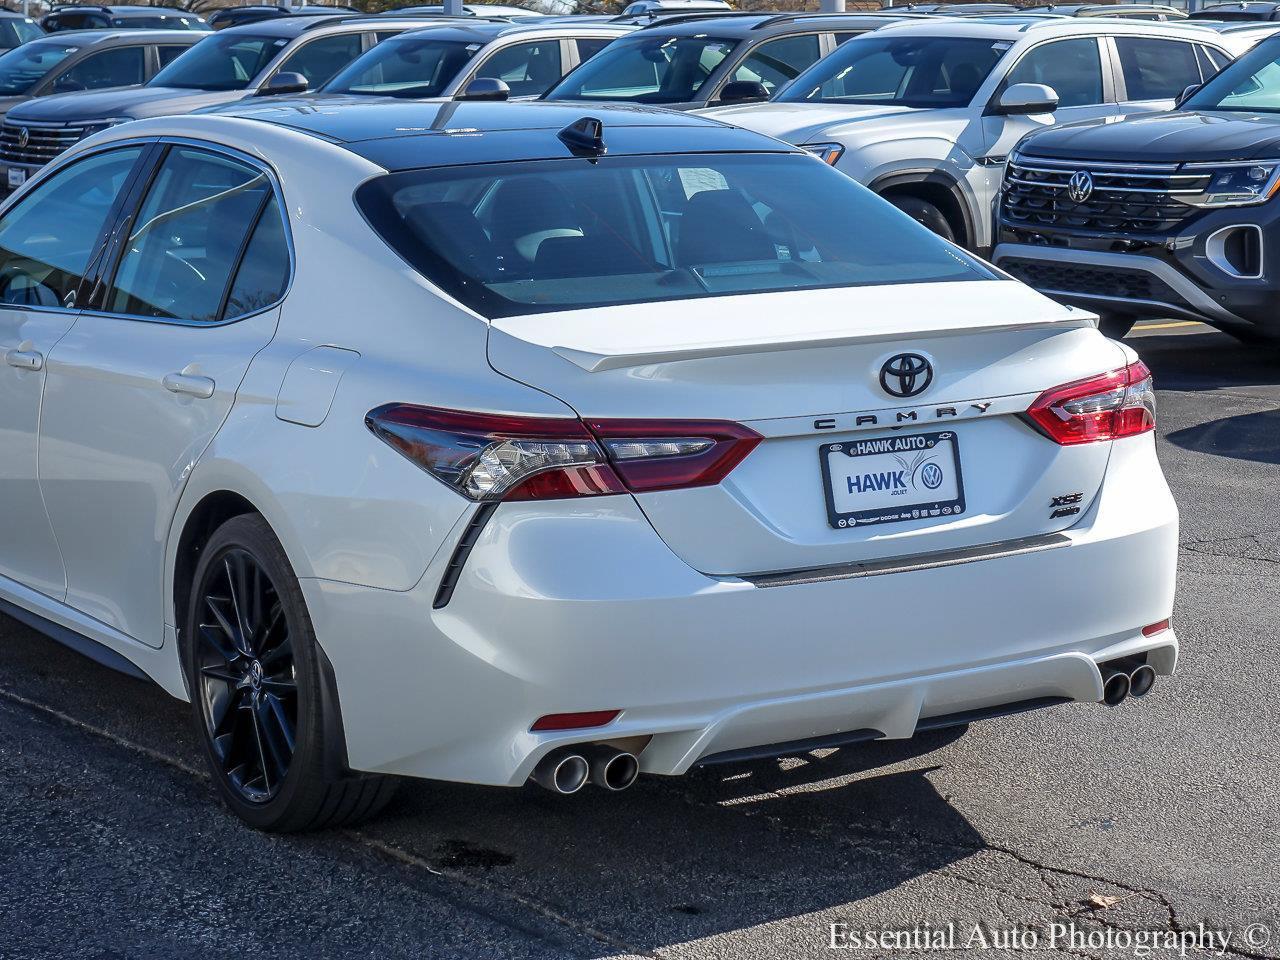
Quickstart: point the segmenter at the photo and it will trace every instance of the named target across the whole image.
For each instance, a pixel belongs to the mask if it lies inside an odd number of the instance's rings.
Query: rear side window
[[[792,80],[820,58],[820,42],[817,34],[781,38],[763,43],[752,50],[733,73],[732,81],[759,81],[771,95],[779,88]]]
[[[993,274],[858,184],[814,158],[793,154],[698,155],[525,162],[411,171],[372,179],[357,191],[356,200],[376,230],[411,266],[484,316],[496,317],[622,304],[801,289],[944,280],[991,279]]]
[[[312,88],[322,85],[359,56],[362,48],[361,33],[352,33],[324,37],[308,43],[286,58],[276,72],[296,72],[305,77]]]
[[[276,199],[272,197],[263,211],[247,245],[229,291],[223,317],[230,318],[246,315],[270,306],[282,297],[287,286],[290,270],[290,256],[282,217]]]
[[[538,96],[545,92],[559,80],[563,73],[560,43],[558,39],[546,39],[535,42],[515,44],[500,50],[477,68],[476,77],[500,79],[509,87],[512,96]]]
[[[1100,55],[1097,41],[1092,38],[1078,38],[1053,42],[1034,48],[1023,57],[1010,72],[1005,82],[1006,87],[1019,83],[1035,83],[1050,86],[1058,94],[1060,107],[1082,106],[1100,104],[1104,101]]]
[[[274,194],[265,173],[236,160],[197,149],[173,147],[162,164],[131,227],[108,299],[109,311],[137,316],[204,322],[220,320],[229,284],[248,236]]]
[[[55,89],[60,92],[97,89],[121,86],[138,85],[144,82],[145,47],[133,46],[109,49],[87,56],[55,79]]]
[[[1200,64],[1202,76],[1206,80],[1213,76],[1231,62],[1229,57],[1217,50],[1203,45],[1197,45],[1197,49],[1201,63]]]
[[[736,46],[736,41],[705,36],[687,37],[647,36],[612,44],[572,73],[550,93],[549,100],[610,100],[654,104],[694,103],[702,85]]]
[[[1124,77],[1128,100],[1135,101],[1174,99],[1187,87],[1202,82],[1194,48],[1191,43],[1172,40],[1130,37],[1116,37],[1115,41]]]
[[[60,170],[37,186],[0,220],[0,304],[46,307],[70,306],[103,235],[111,209],[141,153],[141,148],[127,148],[91,156]]]
[[[589,59],[609,45],[613,38],[577,38],[576,41],[579,60],[584,61]]]

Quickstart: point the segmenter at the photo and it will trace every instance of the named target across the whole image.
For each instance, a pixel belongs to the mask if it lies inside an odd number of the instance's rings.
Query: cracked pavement
[[[648,778],[620,798],[588,790],[577,796],[410,782],[381,819],[359,829],[298,838],[255,835],[219,808],[204,779],[185,707],[148,685],[112,673],[0,616],[0,637],[8,655],[0,689],[0,957],[188,958],[192,956],[533,958],[552,957],[786,958],[827,956],[833,922],[858,930],[980,924],[991,930],[1040,930],[1071,920],[1081,931],[1194,931],[1199,923],[1233,932],[1228,955],[1280,958],[1280,712],[1274,692],[1280,680],[1280,515],[1280,349],[1249,347],[1195,327],[1141,333],[1131,341],[1155,371],[1160,392],[1161,455],[1184,517],[1177,627],[1184,646],[1180,670],[1145,699],[1114,709],[1076,704],[975,725],[964,736],[941,731],[907,743],[877,743],[806,758],[719,768],[676,780]],[[1065,943],[1032,951],[996,946],[982,956],[1135,956],[1134,951]],[[936,950],[862,951],[865,956],[938,957]],[[1270,943],[1244,943],[1249,925],[1264,924]]]

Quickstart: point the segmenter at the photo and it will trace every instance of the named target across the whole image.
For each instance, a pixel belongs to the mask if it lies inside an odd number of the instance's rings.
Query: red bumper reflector
[[[555,714],[543,716],[534,722],[531,731],[552,731],[588,728],[603,726],[613,721],[622,712],[619,710],[598,711]]]
[[[1171,626],[1171,619],[1166,619],[1146,626],[1142,630],[1143,637],[1151,637],[1168,630]]]

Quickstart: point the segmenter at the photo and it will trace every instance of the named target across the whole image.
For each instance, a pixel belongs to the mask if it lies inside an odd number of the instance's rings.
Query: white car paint
[[[1173,605],[1178,517],[1148,433],[1112,442],[1062,449],[1013,419],[1040,390],[1132,363],[1135,354],[1095,332],[1091,316],[1066,309],[1012,281],[907,285],[716,298],[487,322],[407,267],[355,210],[351,192],[385,170],[337,145],[278,124],[212,115],[137,121],[77,145],[40,177],[107,143],[161,136],[191,139],[248,153],[270,168],[287,203],[295,276],[283,306],[216,328],[0,308],[0,355],[36,346],[48,359],[41,371],[0,366],[0,421],[7,448],[0,491],[31,514],[0,519],[0,599],[115,651],[180,698],[187,696],[176,649],[175,570],[185,524],[206,497],[230,491],[252,503],[277,534],[299,579],[320,644],[334,667],[350,766],[358,770],[507,785],[523,784],[540,758],[562,743],[651,736],[639,759],[645,772],[675,775],[717,752],[867,728],[906,738],[927,718],[1042,698],[1101,700],[1100,662],[1145,651],[1160,674],[1174,671],[1178,643],[1172,629],[1144,637],[1142,627],[1168,618]],[[719,488],[500,504],[483,531],[447,608],[432,603],[463,528],[478,509],[369,433],[365,414],[388,401],[544,416],[722,417],[747,422],[766,439]],[[942,406],[965,408],[953,418],[961,444],[974,446],[974,512],[962,521],[929,519],[839,535],[814,508],[819,448],[830,438],[893,435],[885,420],[908,422]],[[933,357],[940,379],[923,398],[897,405],[872,386],[880,360],[905,348]],[[530,732],[531,720],[545,714],[610,707],[624,712],[606,731]],[[1060,539],[973,562],[919,563],[939,551],[1056,531]],[[168,374],[213,380],[209,398],[173,394],[162,385]],[[1047,525],[1051,495],[1081,492],[1082,513]],[[754,575],[817,568],[814,580],[774,586]],[[604,314],[644,314],[649,324],[594,324]],[[843,566],[879,559],[901,564],[872,574]],[[43,393],[38,482],[33,480],[39,394]],[[685,321],[695,313],[707,321],[692,336]],[[67,581],[47,546],[60,545]]]
[[[836,167],[863,184],[884,190],[895,177],[932,178],[951,187],[963,199],[970,247],[981,251],[993,245],[992,223],[1007,154],[1021,138],[1046,125],[1169,108],[1174,101],[1116,101],[1115,90],[1119,70],[1109,37],[1128,36],[1195,41],[1231,57],[1242,51],[1212,30],[1194,25],[1087,18],[1024,20],[995,18],[990,19],[921,21],[894,24],[846,43],[854,44],[887,36],[985,38],[1010,46],[965,107],[928,109],[886,105],[774,102],[705,108],[696,112],[798,145],[836,143],[844,147]],[[1105,102],[1095,105],[1062,107],[1051,113],[1015,116],[998,115],[988,110],[1009,73],[1029,51],[1056,41],[1082,37],[1099,38]],[[820,61],[788,86],[796,89],[831,65]]]

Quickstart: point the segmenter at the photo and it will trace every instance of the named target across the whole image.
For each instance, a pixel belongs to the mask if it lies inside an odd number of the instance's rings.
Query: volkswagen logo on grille
[[[1084,203],[1090,198],[1094,189],[1093,179],[1090,173],[1084,170],[1073,173],[1068,182],[1067,187],[1068,196],[1075,203]]]
[[[18,147],[24,149],[28,146],[30,139],[30,129],[23,127],[18,131],[17,142]]]
[[[879,378],[880,383],[885,392],[894,397],[903,398],[912,397],[923,393],[931,384],[933,377],[933,369],[931,363],[924,356],[913,353],[903,353],[889,358],[881,367]]]

